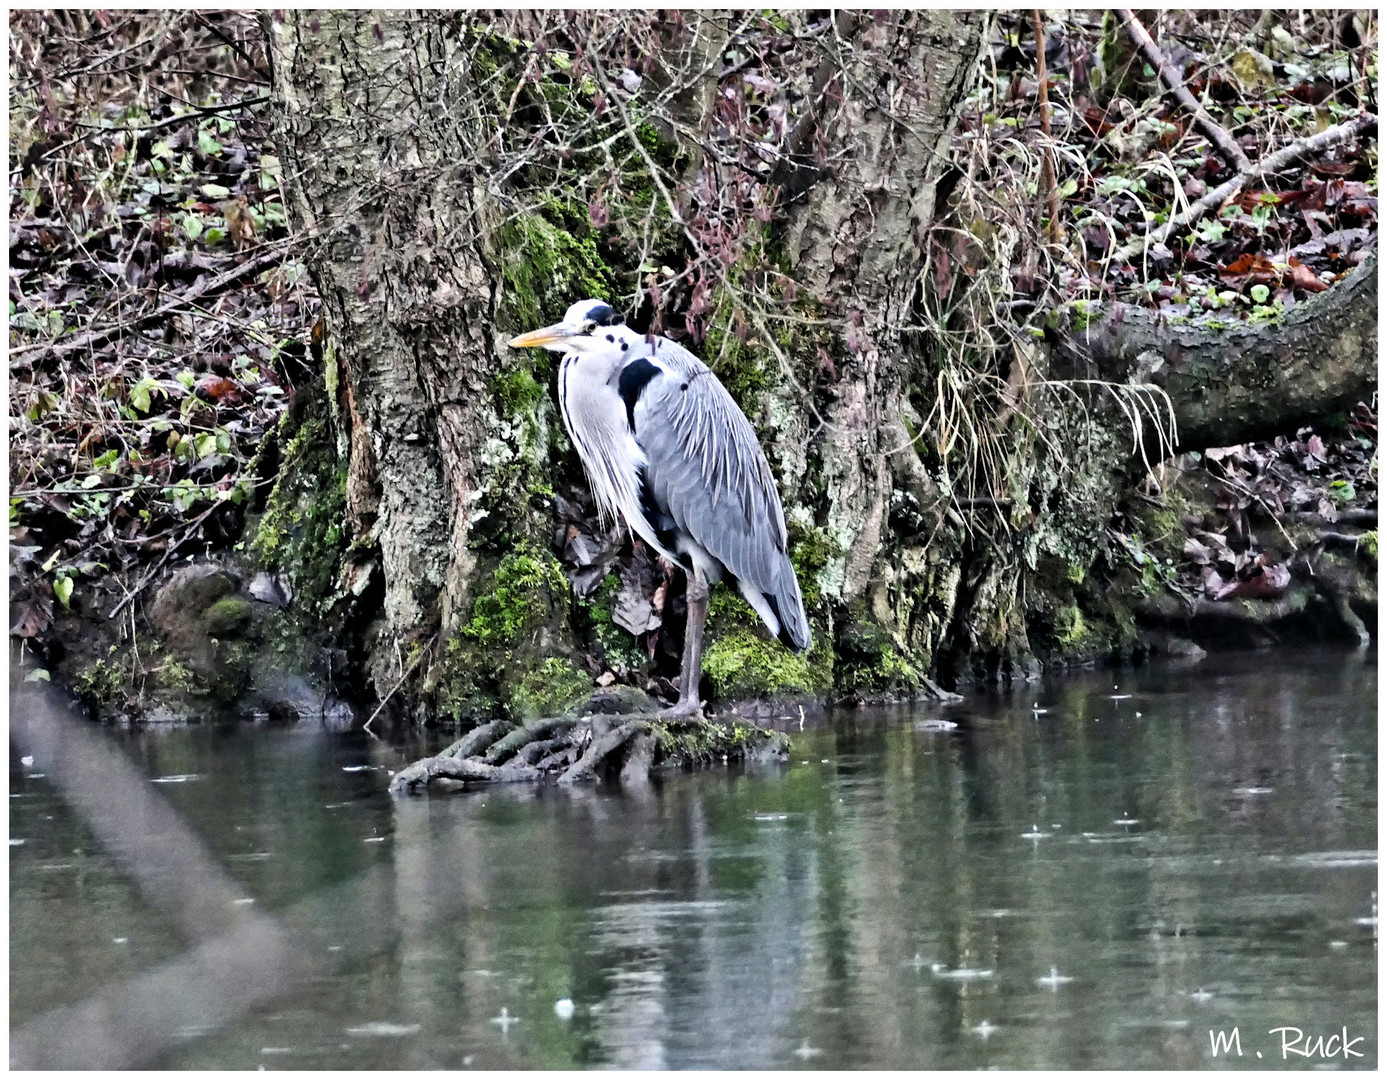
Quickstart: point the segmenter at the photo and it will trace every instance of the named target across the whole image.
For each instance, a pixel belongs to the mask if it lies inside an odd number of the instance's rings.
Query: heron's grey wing
[[[629,362],[627,371],[644,360],[658,371],[639,368],[646,378],[630,412],[634,434],[646,458],[645,478],[654,507],[725,565],[730,573],[763,596],[781,624],[777,629],[788,642],[802,649],[810,643],[809,628],[796,575],[789,559],[785,519],[770,468],[752,426],[714,374],[695,356],[671,342],[662,339],[649,356]]]

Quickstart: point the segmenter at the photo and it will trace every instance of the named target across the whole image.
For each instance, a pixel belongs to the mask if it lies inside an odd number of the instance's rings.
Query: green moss
[[[313,393],[295,432],[285,447],[281,472],[251,539],[251,549],[268,569],[287,568],[295,592],[295,606],[321,614],[335,598],[341,558],[347,542],[342,526],[345,519],[346,463],[338,460],[324,393],[321,389]],[[292,425],[289,413],[281,421],[281,433]]]
[[[833,680],[833,650],[822,634],[818,635],[812,648],[807,653],[797,654],[746,625],[729,625],[729,620],[721,620],[721,625],[707,635],[703,663],[704,672],[719,699],[730,700],[741,698],[802,693],[819,693],[831,688]]]
[[[790,558],[798,578],[806,608],[812,610],[819,607],[822,600],[818,574],[842,554],[842,547],[823,528],[813,527],[799,529],[792,525],[790,529]]]
[[[1062,608],[1055,616],[1055,636],[1060,645],[1069,648],[1076,647],[1085,640],[1089,632],[1082,612],[1076,604]]]
[[[494,677],[496,665],[486,666],[484,656],[474,643],[457,635],[446,641],[441,655],[430,670],[424,689],[431,703],[437,719],[454,723],[492,717],[500,704],[495,678],[488,679],[484,673],[490,670]]]
[[[864,694],[876,692],[909,692],[922,688],[928,667],[928,657],[911,655],[899,648],[889,633],[863,609],[859,608],[847,617],[837,639],[838,661],[834,673],[836,686],[841,690]]]
[[[567,655],[559,655],[550,643],[563,639],[569,586],[555,557],[530,543],[501,559],[492,572],[479,578],[481,589],[463,629],[446,643],[439,658],[431,667],[423,689],[438,718],[460,722],[495,716],[499,709],[520,720],[564,711],[591,689],[591,680]]]
[[[612,296],[616,291],[612,273],[598,254],[595,237],[590,233],[580,234],[573,225],[559,226],[541,213],[529,211],[501,228],[502,272],[506,290],[502,298],[502,312],[513,330],[530,330],[557,320],[571,303],[584,298]]]
[[[1363,534],[1358,541],[1368,553],[1371,559],[1378,560],[1378,534],[1376,529]]]
[[[532,413],[544,396],[544,390],[527,366],[499,373],[490,380],[489,387],[503,416],[513,418]]]
[[[485,647],[502,647],[517,644],[523,630],[547,617],[552,598],[566,594],[568,586],[559,564],[551,554],[528,546],[503,558],[494,573],[489,591],[477,596],[469,622],[462,630],[463,636]]]
[[[513,717],[520,720],[532,720],[540,717],[560,715],[578,703],[592,691],[592,680],[569,659],[550,655],[536,666],[525,670],[507,686],[503,699]]]
[[[224,596],[207,608],[203,615],[204,623],[209,636],[222,637],[238,633],[249,625],[251,618],[251,609],[249,601],[238,595]]]
[[[783,758],[789,746],[788,737],[780,732],[763,729],[735,720],[726,722],[713,720],[698,724],[669,724],[659,721],[650,722],[650,730],[658,745],[658,758],[663,764],[685,767],[748,759]]]

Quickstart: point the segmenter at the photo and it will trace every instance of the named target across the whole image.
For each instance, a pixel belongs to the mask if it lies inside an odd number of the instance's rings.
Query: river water
[[[363,734],[248,724],[104,733],[242,892],[235,902],[282,925],[314,961],[307,973],[255,988],[257,1001],[190,1024],[175,982],[195,933],[131,881],[138,873],[100,841],[38,761],[11,750],[10,1028],[40,1042],[71,1030],[87,996],[165,975],[140,1063],[174,1068],[1170,1068],[1376,1066],[1377,688],[1374,659],[1313,652],[1212,658],[1198,667],[1093,672],[1002,693],[978,693],[954,708],[848,710],[781,721],[794,740],[788,765],[673,776],[642,791],[514,787],[392,801],[388,774],[429,747],[391,745]],[[1238,1049],[1213,1054],[1211,1034],[1238,1029]]]

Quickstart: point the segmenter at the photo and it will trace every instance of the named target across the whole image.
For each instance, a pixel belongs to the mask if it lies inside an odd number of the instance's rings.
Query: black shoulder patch
[[[634,409],[637,401],[644,388],[653,378],[661,373],[659,368],[644,357],[639,357],[626,365],[620,373],[618,380],[618,391],[624,401],[631,431],[635,432]]]
[[[589,319],[599,326],[615,326],[624,324],[624,318],[622,314],[609,306],[604,304],[598,304],[590,308],[586,314]]]

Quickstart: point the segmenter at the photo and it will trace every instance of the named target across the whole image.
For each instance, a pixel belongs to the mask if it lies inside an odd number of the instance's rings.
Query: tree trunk
[[[434,14],[344,11],[275,13],[267,18],[276,92],[281,101],[291,214],[308,248],[328,327],[328,355],[341,389],[336,419],[350,449],[345,479],[350,541],[367,541],[378,553],[384,592],[369,663],[379,695],[405,675],[409,661],[401,642],[424,627],[452,633],[470,602],[476,561],[468,540],[482,497],[481,462],[501,426],[487,385],[498,369],[496,223],[485,185],[482,149],[488,129],[473,92],[472,61],[458,19]]]

